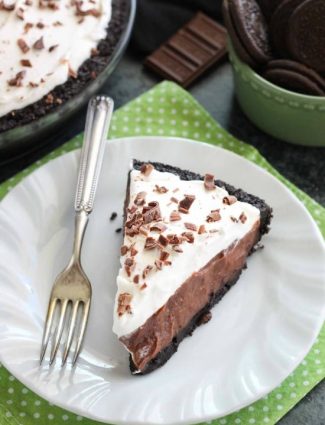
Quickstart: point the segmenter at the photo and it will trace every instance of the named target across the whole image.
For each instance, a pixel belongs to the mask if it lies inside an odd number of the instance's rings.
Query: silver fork
[[[72,257],[68,265],[58,276],[55,281],[51,292],[43,336],[40,358],[40,364],[42,363],[49,341],[54,320],[55,311],[59,309],[59,316],[57,326],[53,333],[53,339],[50,357],[50,365],[54,362],[61,340],[65,322],[69,322],[67,333],[67,337],[62,360],[62,366],[66,363],[75,334],[76,345],[72,363],[75,364],[81,349],[89,314],[92,294],[91,285],[81,265],[80,256],[83,239],[88,222],[88,216],[92,212],[95,194],[104,152],[104,144],[112,114],[114,105],[113,100],[105,96],[95,96],[89,102],[86,121],[84,140],[81,157],[75,202],[75,233]],[[69,304],[71,304],[70,314],[68,314]]]

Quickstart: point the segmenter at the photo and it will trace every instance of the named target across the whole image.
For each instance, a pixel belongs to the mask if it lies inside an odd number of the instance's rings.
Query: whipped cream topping
[[[174,174],[154,170],[147,176],[136,170],[132,170],[130,178],[130,196],[128,220],[132,219],[132,215],[142,211],[150,202],[158,202],[161,219],[144,225],[141,229],[148,230],[148,235],[139,233],[132,236],[132,232],[126,232],[121,252],[121,267],[117,280],[117,293],[115,302],[113,331],[120,337],[130,334],[145,323],[147,319],[163,306],[187,278],[207,264],[215,256],[245,236],[260,218],[260,211],[255,207],[247,203],[238,201],[224,189],[217,187],[207,190],[211,183],[204,185],[203,181],[184,181]],[[158,246],[170,235],[176,235],[181,238],[185,235],[180,243],[176,245]],[[187,210],[188,202],[183,199],[192,199],[192,203]],[[157,241],[160,235],[164,235],[156,245],[151,238]],[[171,222],[171,217],[175,219],[179,215],[180,219]],[[170,255],[161,256],[162,251]],[[165,261],[159,262],[159,258],[165,258]]]
[[[65,83],[70,76],[76,76],[78,69],[83,62],[91,56],[92,50],[96,48],[100,40],[105,38],[107,27],[111,17],[111,0],[85,0],[81,1],[69,0],[1,0],[0,5],[0,117],[16,109],[20,109],[39,100],[58,85]],[[60,99],[54,99],[50,97],[48,101],[60,103]]]

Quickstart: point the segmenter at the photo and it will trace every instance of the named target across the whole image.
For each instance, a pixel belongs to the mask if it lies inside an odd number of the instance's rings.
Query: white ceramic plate
[[[325,258],[323,241],[317,228],[303,205],[278,181],[259,167],[228,151],[188,140],[151,137],[108,141],[94,210],[86,234],[83,252],[84,267],[93,285],[93,303],[84,348],[76,369],[61,370],[59,361],[52,369],[38,364],[41,337],[50,289],[55,277],[70,257],[73,233],[73,202],[77,172],[79,152],[72,152],[50,162],[33,173],[12,190],[0,204],[0,360],[23,383],[53,403],[87,417],[117,424],[188,424],[222,416],[249,404],[269,392],[288,376],[308,352],[323,322],[325,299]],[[265,249],[254,254],[238,283],[214,309],[211,321],[181,343],[178,351],[164,367],[145,377],[131,377],[128,367],[128,356],[112,332],[112,312],[121,237],[115,230],[123,223],[121,215],[130,158],[157,160],[201,173],[211,172],[220,178],[264,198],[275,209],[272,230],[264,239]],[[111,223],[109,217],[114,210],[120,215]]]

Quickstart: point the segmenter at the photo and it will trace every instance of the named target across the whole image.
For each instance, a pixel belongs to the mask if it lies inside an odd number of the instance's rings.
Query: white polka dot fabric
[[[308,196],[282,177],[259,153],[255,148],[236,139],[219,126],[205,110],[185,91],[173,83],[164,82],[117,111],[114,115],[110,134],[111,138],[138,135],[154,135],[186,137],[217,145],[236,152],[266,169],[284,183],[301,200],[312,215],[325,237],[325,209]],[[248,425],[252,424],[261,425],[265,424],[270,425],[274,424],[319,382],[325,377],[325,325],[315,344],[301,365],[274,391],[252,405],[226,417],[207,423],[215,425]],[[81,423],[88,425],[93,425],[97,423],[90,420],[63,410],[42,399],[26,388],[10,374],[5,368],[0,366],[0,425],[43,425],[50,424],[61,425],[65,424],[74,425]],[[82,140],[82,135],[78,135],[72,140],[12,178],[0,186],[0,200],[16,184],[28,174],[41,165],[52,159],[69,151],[80,147]]]

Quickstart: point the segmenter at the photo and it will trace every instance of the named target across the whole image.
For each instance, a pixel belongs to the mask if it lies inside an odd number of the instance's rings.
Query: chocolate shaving
[[[25,70],[18,72],[15,77],[9,80],[8,83],[9,86],[21,87],[22,85],[22,81],[25,76],[26,72]]]
[[[143,271],[142,273],[142,277],[144,280],[153,268],[153,266],[149,265],[147,265]]]
[[[139,278],[140,278],[139,274],[138,274],[134,276],[133,281],[136,285],[137,284],[139,283]]]
[[[214,190],[216,186],[215,185],[214,179],[214,175],[210,174],[205,174],[204,179],[204,187],[208,190]]]
[[[130,278],[131,272],[135,266],[135,262],[134,259],[129,257],[125,261],[125,265],[124,263],[125,270],[128,276],[129,276]]]
[[[152,201],[154,202],[149,202],[147,206],[143,208],[143,219],[145,224],[151,223],[153,221],[157,221],[161,219],[161,214],[159,204],[160,203]]]
[[[35,25],[31,23],[26,23],[24,26],[24,32],[25,34],[29,32],[28,31]]]
[[[154,191],[160,194],[167,193],[168,191],[168,189],[164,186],[160,186],[156,184],[155,187]]]
[[[157,242],[154,238],[150,237],[147,237],[145,242],[144,249],[149,250],[156,248],[157,244]]]
[[[183,213],[187,214],[188,213],[191,206],[195,199],[195,196],[193,195],[183,195],[186,197],[179,202],[179,206],[178,210]]]
[[[36,24],[37,28],[42,29],[46,26],[41,22],[39,22]]]
[[[157,223],[155,224],[150,227],[150,231],[153,231],[160,232],[160,233],[167,229],[167,226],[162,223]]]
[[[29,86],[33,88],[35,88],[39,86],[38,84],[33,82],[29,82]]]
[[[238,219],[232,216],[230,218],[233,222],[238,223]]]
[[[17,40],[17,43],[19,47],[23,53],[27,53],[30,49],[26,42],[22,39],[21,38]]]
[[[158,239],[158,243],[162,246],[165,247],[167,246],[169,242],[167,238],[163,235],[161,233]]]
[[[211,222],[215,222],[221,220],[221,216],[219,210],[213,210],[207,217],[206,221],[209,223]]]
[[[178,235],[174,234],[169,234],[168,236],[167,234],[168,243],[172,245],[177,245],[181,244],[183,240]]]
[[[30,61],[31,60],[26,59],[22,59],[20,62],[22,66],[28,67],[32,67],[32,65]]]
[[[136,256],[138,252],[134,247],[135,246],[131,246],[130,250],[130,254],[132,258],[133,257]]]
[[[126,254],[128,251],[128,247],[126,245],[122,245],[120,249],[121,254],[122,256],[126,255]]]
[[[174,197],[172,197],[170,198],[171,202],[173,202],[177,204],[179,203],[178,199]]]
[[[7,11],[11,11],[14,10],[15,6],[15,3],[7,4],[4,2],[0,2],[0,10],[2,9]]]
[[[129,209],[128,207],[128,212],[132,214],[137,210],[136,206],[134,205],[132,205]]]
[[[181,253],[183,252],[182,248],[178,245],[173,245],[172,247],[173,251],[178,252],[176,253]]]
[[[194,236],[192,232],[183,232],[182,235],[188,243],[193,243],[194,241]]]
[[[75,2],[76,8],[76,15],[79,16],[90,16],[99,17],[101,16],[101,12],[98,10],[94,8],[83,10],[81,9],[82,5],[82,1],[77,1]]]
[[[20,8],[18,8],[16,12],[17,17],[22,20],[24,20],[24,9]]]
[[[166,261],[170,254],[169,253],[165,251],[161,251],[160,256],[160,260],[164,262],[165,261]]]
[[[62,26],[63,25],[62,22],[59,21],[55,21],[53,24],[53,26]]]
[[[198,234],[201,234],[206,233],[206,230],[204,225],[200,225],[198,230]]]
[[[216,229],[211,229],[210,228],[209,233],[216,233],[220,230]]]
[[[43,37],[44,36],[40,37],[41,38],[37,40],[33,45],[33,47],[37,50],[42,50],[44,47]]]
[[[143,283],[140,288],[140,290],[142,290],[146,288],[147,286],[147,284],[145,283]]]
[[[157,269],[157,270],[161,270],[163,265],[163,262],[160,260],[155,260],[155,265]]]
[[[127,313],[131,314],[131,308],[130,303],[132,299],[132,295],[128,293],[121,293],[118,298],[118,305],[117,310],[118,316],[122,316],[123,314],[127,312]]]
[[[143,192],[139,192],[136,196],[134,200],[134,204],[138,206],[141,206],[145,204],[145,198],[147,194],[145,191],[141,191]]]
[[[55,50],[58,46],[58,44],[50,46],[48,50],[50,51],[48,52],[51,52]]]
[[[223,203],[227,205],[231,205],[235,203],[237,200],[238,199],[234,196],[230,195],[223,198]]]
[[[244,212],[242,212],[239,217],[239,220],[242,222],[240,223],[245,223],[247,219],[247,217]]]
[[[189,230],[195,231],[197,230],[197,226],[195,224],[186,222],[185,224],[184,222],[184,226]]]
[[[177,221],[181,220],[181,217],[178,211],[175,210],[171,212],[170,217],[170,221]]]
[[[32,0],[25,0],[25,5],[30,6],[32,5]]]
[[[140,172],[146,176],[149,176],[153,170],[154,168],[152,164],[146,163],[148,164],[143,164],[140,169]]]
[[[147,237],[149,233],[146,228],[145,226],[141,226],[139,229],[139,233]]]

